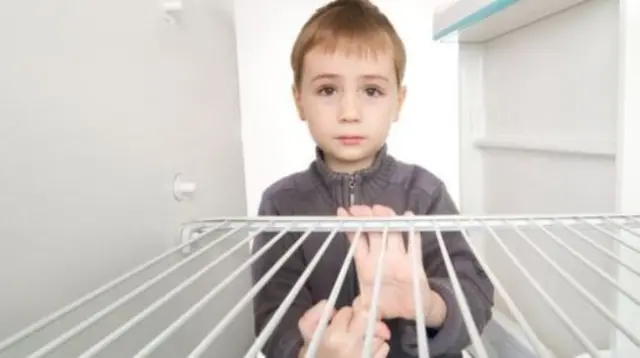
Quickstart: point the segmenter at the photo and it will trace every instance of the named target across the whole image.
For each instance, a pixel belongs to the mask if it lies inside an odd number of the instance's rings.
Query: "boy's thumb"
[[[341,207],[340,206],[337,210],[337,216],[340,218],[348,218],[352,216],[345,208]],[[346,233],[347,238],[350,242],[353,241],[354,237],[355,237],[355,233],[350,230],[349,229]]]

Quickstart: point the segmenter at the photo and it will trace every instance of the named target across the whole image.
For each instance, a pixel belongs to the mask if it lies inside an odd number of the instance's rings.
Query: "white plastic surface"
[[[458,0],[435,13],[434,20],[433,34],[436,39],[443,38],[455,33],[459,42],[485,42],[518,29],[546,17],[567,9],[586,0]]]
[[[174,180],[174,196],[178,201],[182,201],[188,199],[192,197],[196,191],[197,187],[196,183],[187,179],[183,175],[177,174]]]

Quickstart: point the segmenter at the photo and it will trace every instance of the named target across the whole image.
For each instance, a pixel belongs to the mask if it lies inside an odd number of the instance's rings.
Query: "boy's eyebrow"
[[[330,73],[322,73],[317,75],[312,78],[312,82],[321,79],[335,79],[340,77],[339,75]]]
[[[341,76],[337,74],[329,73],[322,73],[317,75],[312,78],[312,82],[321,79],[333,79],[340,78]],[[386,76],[374,74],[366,74],[368,75],[364,75],[360,76],[361,78],[369,80],[382,80],[388,82],[390,81]]]
[[[388,82],[389,82],[389,80],[386,76],[380,75],[372,74],[370,75],[365,75],[361,76],[362,78],[370,80],[382,80]]]

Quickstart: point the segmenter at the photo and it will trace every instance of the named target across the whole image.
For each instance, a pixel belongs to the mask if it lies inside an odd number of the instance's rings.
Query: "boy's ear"
[[[300,98],[300,94],[295,84],[293,84],[291,88],[292,88],[292,94],[298,115],[300,119],[300,120],[305,121],[304,117],[301,104]]]
[[[405,85],[401,86],[398,92],[397,99],[397,114],[395,120],[394,118],[394,122],[398,120],[399,119],[399,115],[402,109],[406,96],[407,90]]]

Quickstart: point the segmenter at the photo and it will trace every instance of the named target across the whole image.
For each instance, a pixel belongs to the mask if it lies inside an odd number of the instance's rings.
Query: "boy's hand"
[[[316,357],[321,358],[350,358],[360,356],[364,346],[368,313],[364,311],[356,310],[350,307],[343,307],[337,313],[332,309],[329,322],[320,341]],[[321,301],[305,313],[298,323],[304,340],[304,344],[298,358],[304,358],[327,301]],[[373,345],[374,358],[385,358],[389,352],[389,346],[385,341],[390,338],[390,333],[385,324],[378,320],[374,334]]]
[[[419,262],[418,278],[422,300],[423,311],[428,325],[433,326],[439,325],[442,315],[443,301],[435,292],[431,291],[422,263],[422,247],[420,237],[410,238],[407,249],[405,247],[401,233],[388,231],[387,248],[383,248],[383,232],[376,232],[362,233],[354,257],[360,288],[360,296],[354,301],[354,308],[369,310],[372,302],[374,285],[381,250],[386,249],[384,255],[380,291],[377,310],[382,318],[391,319],[395,318],[416,319],[416,312],[414,299],[412,250],[416,249]],[[338,211],[338,216],[372,217],[387,217],[396,215],[392,209],[377,205],[372,208],[365,206],[356,206],[349,208],[348,212],[341,207]],[[351,242],[355,239],[355,233],[348,233],[348,237]],[[413,215],[410,211],[407,215]]]

